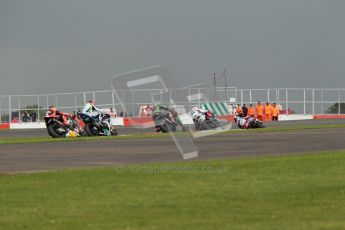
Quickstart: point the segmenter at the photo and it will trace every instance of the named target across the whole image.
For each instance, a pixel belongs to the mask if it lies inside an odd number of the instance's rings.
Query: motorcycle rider
[[[248,114],[248,107],[247,109],[246,104],[243,104],[242,109],[243,115],[245,118]]]
[[[209,111],[201,108],[195,107],[193,107],[192,110],[192,115],[193,121],[202,120],[206,119],[205,118],[205,116],[206,112],[207,112]]]
[[[85,114],[95,119],[97,119],[101,113],[105,113],[108,111],[101,109],[97,108],[95,105],[95,101],[93,100],[89,100],[84,106],[81,112],[83,114]]]
[[[236,110],[235,115],[241,117],[243,117],[243,112],[242,108],[240,104],[238,104]]]
[[[89,100],[84,106],[81,112],[83,114],[90,116],[93,120],[95,124],[98,128],[102,127],[101,120],[101,119],[100,115],[103,113],[107,113],[107,111],[102,109],[97,108],[95,105],[95,101],[93,100]],[[102,132],[99,133],[103,134]]]
[[[192,110],[192,118],[195,125],[195,129],[198,129],[200,125],[200,123],[206,119],[206,113],[209,111],[201,108],[195,107],[193,107]]]
[[[71,129],[72,131],[73,127],[67,122],[67,117],[71,117],[71,115],[67,113],[62,112],[58,110],[57,109],[55,106],[50,106],[47,111],[46,116],[53,117],[57,118],[57,119],[63,123],[64,127],[66,130]]]
[[[157,119],[162,115],[171,121],[175,123],[182,128],[182,130],[184,129],[183,125],[181,121],[175,108],[167,106],[168,105],[162,104],[156,104],[152,109],[152,118],[156,121],[154,122],[161,121]],[[156,126],[156,130],[157,132],[160,130],[159,126]]]
[[[249,126],[250,116],[245,117],[241,116],[237,116],[235,122],[236,120],[236,122],[239,126],[245,128],[246,130]]]
[[[179,118],[178,114],[175,109],[175,108],[170,107],[164,104],[156,104],[152,109],[153,113],[153,117],[158,114],[162,114],[166,116],[169,119],[177,123],[181,126],[182,126],[182,123]]]

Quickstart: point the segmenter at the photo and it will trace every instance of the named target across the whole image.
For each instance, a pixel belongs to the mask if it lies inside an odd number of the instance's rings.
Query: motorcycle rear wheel
[[[49,135],[54,138],[59,138],[66,137],[66,133],[62,133],[60,134],[55,130],[54,126],[50,125],[48,125],[47,130]]]
[[[204,120],[201,125],[202,130],[208,130],[215,129],[219,126],[213,121],[211,120]]]
[[[166,124],[161,125],[158,127],[160,127],[160,131],[164,133],[168,133],[169,131],[169,129]]]

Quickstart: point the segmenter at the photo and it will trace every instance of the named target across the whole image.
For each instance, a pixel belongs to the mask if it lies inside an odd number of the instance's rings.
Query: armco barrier
[[[123,124],[128,127],[135,126],[139,127],[146,126],[152,126],[154,125],[153,121],[151,117],[133,118],[126,117],[124,120]],[[216,116],[221,120],[226,120],[230,122],[234,120],[234,116],[233,115],[230,115],[226,116]],[[189,120],[188,117],[182,117],[181,120],[183,124],[193,124],[193,122],[191,118]]]
[[[314,114],[313,119],[345,119],[345,115],[315,115]]]
[[[151,127],[154,125],[153,121],[151,117],[126,117],[124,118],[120,117],[118,118],[112,118],[112,122],[115,126],[138,127]],[[299,120],[323,119],[345,119],[345,115],[304,115],[294,114],[288,115],[282,114],[278,116],[280,121]],[[0,124],[0,129],[41,129],[46,127],[44,122],[28,122],[26,123],[13,123],[9,124],[9,123]],[[221,120],[226,120],[230,122],[234,121],[234,115],[225,115],[223,116],[216,116]],[[182,123],[187,124],[193,124],[191,117],[187,115],[188,116],[182,116],[181,119]]]
[[[9,129],[10,127],[9,123],[3,123],[5,124],[0,124],[0,129]]]
[[[144,117],[138,118],[132,117],[134,118],[128,117],[127,117],[123,119],[123,125],[129,127],[134,126],[138,126],[138,127],[146,125],[147,126],[153,126],[153,121],[151,117]]]

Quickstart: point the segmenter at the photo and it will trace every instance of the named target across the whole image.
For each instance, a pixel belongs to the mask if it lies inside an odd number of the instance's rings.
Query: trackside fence
[[[130,116],[139,116],[141,107],[152,103],[152,95],[160,97],[160,101],[166,103],[173,101],[178,106],[183,107],[188,111],[194,106],[201,106],[202,103],[217,102],[225,102],[230,106],[236,104],[255,104],[259,101],[264,102],[275,102],[281,105],[283,110],[287,113],[303,114],[307,115],[312,114],[345,114],[345,89],[288,88],[256,89],[239,89],[232,87],[227,88],[194,88],[170,89],[165,93],[160,89],[142,90],[138,89],[134,90],[126,90],[114,92],[112,90],[85,92],[51,94],[29,95],[0,95],[0,123],[30,121],[36,120],[41,121],[46,111],[50,105],[55,105],[59,110],[69,112],[77,111],[81,110],[85,102],[90,99],[94,99],[98,107],[103,108],[112,108],[116,111],[117,115]]]

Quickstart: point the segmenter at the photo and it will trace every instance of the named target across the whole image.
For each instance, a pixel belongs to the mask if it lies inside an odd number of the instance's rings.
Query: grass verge
[[[345,150],[334,152],[324,152],[319,154],[253,158],[218,161],[196,161],[167,164],[157,164],[98,169],[76,169],[44,173],[5,175],[0,175],[0,229],[168,229],[345,229]]]

